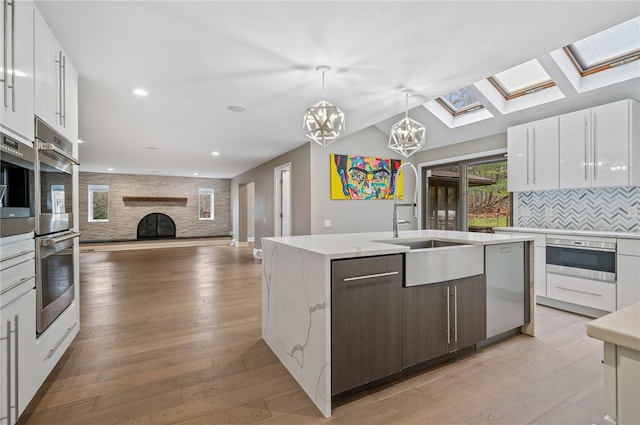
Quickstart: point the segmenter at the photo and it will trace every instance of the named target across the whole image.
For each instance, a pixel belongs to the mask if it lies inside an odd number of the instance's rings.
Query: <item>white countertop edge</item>
[[[404,253],[409,251],[408,247],[384,242],[394,239],[391,232],[364,232],[362,233],[327,234],[263,238],[263,241],[288,245],[304,251],[325,256],[330,259],[335,259]],[[397,241],[409,241],[431,239],[444,240],[459,243],[477,245],[489,245],[505,243],[534,241],[534,237],[523,235],[500,235],[483,233],[448,231],[420,230],[400,231]]]
[[[626,232],[604,231],[581,230],[561,229],[533,228],[507,227],[497,227],[493,229],[504,232],[512,232],[516,233],[520,232],[524,233],[547,234],[569,235],[601,237],[608,237],[624,239],[640,239],[640,233]]]
[[[640,351],[640,303],[636,303],[592,321],[587,324],[587,333],[590,337],[638,351]]]

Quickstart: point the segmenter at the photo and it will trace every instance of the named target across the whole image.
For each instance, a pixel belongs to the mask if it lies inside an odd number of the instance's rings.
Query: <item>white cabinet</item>
[[[32,1],[13,1],[0,9],[0,19],[3,29],[0,33],[0,44],[2,51],[0,58],[0,80],[2,80],[0,94],[0,128],[25,143],[32,143],[34,136],[34,81],[33,64],[34,40],[33,25],[34,7]]]
[[[617,242],[617,310],[635,303],[640,302],[640,240],[618,239]]]
[[[559,185],[558,148],[558,116],[545,119],[508,128],[508,190],[512,192],[558,189]]]
[[[3,305],[0,309],[0,403],[0,417],[9,417],[12,419],[1,423],[14,424],[34,395],[41,382],[38,371],[34,367],[35,327],[35,279],[32,280],[2,295],[3,299]],[[7,402],[10,398],[12,406],[7,410]],[[9,297],[13,298],[10,302],[5,300]]]
[[[559,161],[560,171],[560,188],[568,188],[635,185],[640,184],[640,174],[633,167],[640,167],[640,139],[638,129],[639,110],[635,101],[624,100],[588,109],[559,116],[560,137]]]
[[[35,80],[35,114],[61,134],[75,143],[77,139],[77,117],[78,75],[74,67],[50,30],[40,13],[36,11],[35,16],[35,50],[34,54]]]

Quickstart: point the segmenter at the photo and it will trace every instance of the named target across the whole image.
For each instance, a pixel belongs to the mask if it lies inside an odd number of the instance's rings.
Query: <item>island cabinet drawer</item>
[[[401,294],[403,282],[403,254],[390,255],[338,260],[332,261],[331,330],[331,394],[338,394],[401,371],[402,366],[402,351]]]
[[[616,283],[601,282],[575,277],[547,273],[547,294],[548,298],[597,309],[605,311],[612,312],[616,310]]]

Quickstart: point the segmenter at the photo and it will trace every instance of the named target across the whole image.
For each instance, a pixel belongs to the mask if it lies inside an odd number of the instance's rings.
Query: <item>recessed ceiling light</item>
[[[247,108],[245,106],[239,105],[230,105],[226,107],[228,108],[227,109],[233,112],[243,112],[247,111]]]
[[[216,151],[214,151],[210,154],[214,156],[219,156],[220,154],[220,152]]]
[[[149,94],[146,90],[138,88],[133,90],[133,93],[139,96],[147,96]]]
[[[80,144],[84,143],[84,141],[80,139],[77,139],[77,143]]]
[[[199,174],[197,173],[193,173],[194,176],[197,176]]]
[[[109,168],[106,170],[110,171],[114,171],[114,168]]]

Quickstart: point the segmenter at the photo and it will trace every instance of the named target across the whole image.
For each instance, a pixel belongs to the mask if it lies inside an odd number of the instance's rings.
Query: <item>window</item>
[[[509,226],[512,221],[512,196],[507,189],[507,166],[503,155],[498,155],[423,168],[422,182],[426,190],[423,197],[423,211],[427,211],[422,223],[423,228],[438,230],[458,230],[476,232],[493,233],[493,227]]]
[[[477,100],[474,94],[470,91],[468,87],[463,87],[465,88],[458,89],[436,99],[444,107],[454,116],[470,112],[476,111],[485,107]]]
[[[585,38],[569,45],[564,48],[576,67],[583,77],[595,73],[640,59],[640,16]]]
[[[214,220],[214,189],[199,188],[199,220]]]
[[[488,79],[503,96],[507,100],[533,93],[555,86],[555,84],[539,62],[535,59],[529,61],[509,69],[496,74]]]
[[[88,185],[88,222],[108,222],[108,216],[109,204],[108,200],[109,196],[109,186],[105,185]]]

